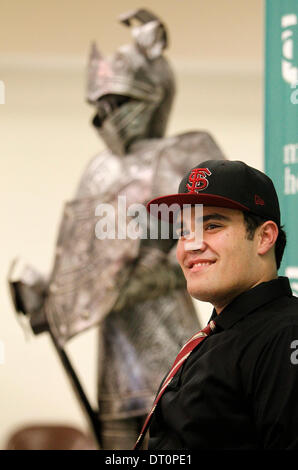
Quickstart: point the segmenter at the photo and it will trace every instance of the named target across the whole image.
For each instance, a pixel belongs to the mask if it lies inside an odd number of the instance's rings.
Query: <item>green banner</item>
[[[279,274],[289,276],[294,295],[298,296],[298,0],[266,0],[266,49],[265,72],[265,171],[273,180],[280,199],[282,222],[287,235],[287,245]]]

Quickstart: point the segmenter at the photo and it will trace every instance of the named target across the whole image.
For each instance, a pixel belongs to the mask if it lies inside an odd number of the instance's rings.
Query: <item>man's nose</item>
[[[190,240],[185,240],[184,243],[184,250],[187,251],[201,251],[201,252],[205,251],[205,250],[207,246],[204,240],[203,239],[197,240],[199,239],[194,239]]]

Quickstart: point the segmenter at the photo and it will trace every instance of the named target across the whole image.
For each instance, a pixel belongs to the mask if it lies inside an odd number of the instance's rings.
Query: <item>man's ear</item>
[[[274,245],[278,236],[279,231],[276,223],[270,220],[269,220],[265,222],[258,228],[258,254],[263,255],[267,253]]]

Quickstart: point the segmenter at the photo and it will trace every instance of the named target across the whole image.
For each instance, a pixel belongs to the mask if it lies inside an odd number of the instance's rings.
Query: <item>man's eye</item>
[[[207,230],[213,230],[220,227],[220,225],[216,224],[211,224],[213,223],[209,224],[204,228]]]

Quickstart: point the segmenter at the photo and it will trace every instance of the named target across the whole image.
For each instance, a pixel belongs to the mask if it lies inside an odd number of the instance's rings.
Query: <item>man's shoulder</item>
[[[280,326],[284,326],[294,324],[298,325],[298,298],[295,296],[285,296],[280,298],[273,302],[271,306],[269,304],[269,309],[271,308],[272,315],[272,319],[276,319],[276,321]]]
[[[243,320],[237,329],[239,334],[239,341],[240,341],[246,344],[250,344],[257,350],[258,343],[261,348],[275,337],[282,337],[297,336],[298,340],[298,298],[294,296],[282,296],[255,310]]]
[[[288,351],[289,346],[293,340],[298,339],[298,298],[293,296],[289,296],[280,298],[273,302],[265,308],[256,313],[256,322],[252,324],[248,336],[255,339],[252,342],[256,354],[261,353],[268,349],[275,348],[280,351],[284,350]],[[251,331],[255,326],[255,332]]]
[[[241,359],[241,364],[248,375],[250,369],[257,367],[256,372],[262,369],[275,362],[276,371],[278,369],[277,362],[286,363],[290,357],[292,345],[298,340],[298,298],[293,296],[280,298],[269,305],[254,312],[250,316],[250,321],[246,318],[239,329],[239,334],[236,341]],[[268,361],[272,357],[272,362]]]

